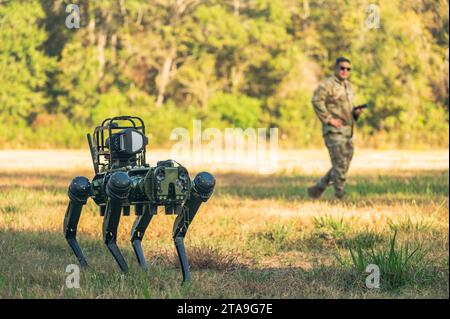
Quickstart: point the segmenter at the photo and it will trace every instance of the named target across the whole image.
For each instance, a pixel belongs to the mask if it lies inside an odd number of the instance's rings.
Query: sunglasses
[[[350,72],[351,70],[350,66],[349,68],[344,67],[340,67],[341,72],[342,71],[346,71]]]

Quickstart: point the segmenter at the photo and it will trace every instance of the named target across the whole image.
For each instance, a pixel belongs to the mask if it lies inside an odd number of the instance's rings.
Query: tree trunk
[[[115,32],[111,37],[111,63],[114,64],[116,63],[117,49],[117,35]]]
[[[89,41],[91,45],[94,45],[95,43],[95,17],[92,17],[89,22],[88,28],[89,32]]]
[[[159,75],[158,94],[156,105],[158,108],[161,107],[164,101],[164,97],[168,83],[169,83],[172,66],[175,57],[176,51],[174,47],[172,47],[169,52],[169,53],[164,61]]]
[[[126,10],[126,8],[124,0],[120,0],[120,11],[123,18],[123,23],[125,28],[128,27],[128,18]]]
[[[240,0],[234,0],[233,4],[234,10],[234,14],[235,16],[239,16],[240,12]]]
[[[104,92],[104,89],[101,83],[104,75],[104,69],[106,62],[105,54],[104,50],[106,45],[106,33],[102,31],[103,32],[99,32],[97,40],[97,56],[99,65],[98,68],[98,77],[100,82],[99,84],[99,88],[100,92]]]

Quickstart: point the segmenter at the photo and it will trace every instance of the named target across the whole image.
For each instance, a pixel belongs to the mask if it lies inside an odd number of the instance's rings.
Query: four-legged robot
[[[130,207],[133,206],[137,217],[133,225],[131,233],[131,243],[139,264],[143,269],[148,270],[141,244],[146,228],[157,211],[158,206],[164,206],[166,214],[177,214],[173,229],[173,238],[181,266],[183,277],[183,283],[191,279],[187,257],[184,244],[184,238],[189,226],[202,203],[207,201],[213,193],[215,185],[215,179],[210,173],[204,172],[200,173],[191,181],[187,169],[172,160],[158,162],[155,168],[146,164],[146,146],[148,141],[145,135],[145,126],[141,118],[128,116],[122,116],[104,120],[95,130],[92,137],[87,135],[96,174],[91,183],[88,178],[79,176],[74,178],[69,186],[68,193],[70,201],[64,219],[64,233],[67,241],[82,266],[87,266],[87,262],[76,239],[77,226],[79,221],[82,209],[90,196],[100,208],[100,215],[104,216],[103,225],[103,240],[123,272],[128,272],[128,266],[116,243],[118,226],[122,212],[124,216],[130,216]]]

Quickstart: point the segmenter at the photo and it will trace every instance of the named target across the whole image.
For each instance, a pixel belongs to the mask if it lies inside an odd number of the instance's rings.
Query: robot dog
[[[116,243],[118,227],[121,215],[129,216],[132,205],[137,217],[131,230],[131,243],[139,264],[144,270],[148,269],[142,249],[141,242],[152,217],[157,213],[158,206],[164,206],[166,214],[176,214],[172,235],[181,266],[184,283],[190,281],[191,277],[184,242],[184,238],[191,223],[202,203],[207,201],[212,195],[215,185],[215,179],[209,172],[201,172],[191,181],[187,169],[173,160],[159,161],[154,168],[146,163],[146,147],[149,141],[145,135],[145,126],[142,118],[130,116],[121,116],[106,119],[94,130],[93,135],[87,135],[95,172],[92,182],[86,177],[78,176],[73,179],[68,190],[69,201],[64,220],[64,233],[67,241],[83,268],[88,265],[76,238],[77,227],[83,207],[90,196],[98,206],[103,220],[103,240],[123,272],[128,272],[128,266]]]

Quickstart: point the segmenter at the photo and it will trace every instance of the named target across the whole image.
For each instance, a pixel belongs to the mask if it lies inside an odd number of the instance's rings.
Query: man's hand
[[[343,124],[342,120],[333,118],[334,119],[329,120],[329,124],[339,129],[340,128],[341,128]]]

